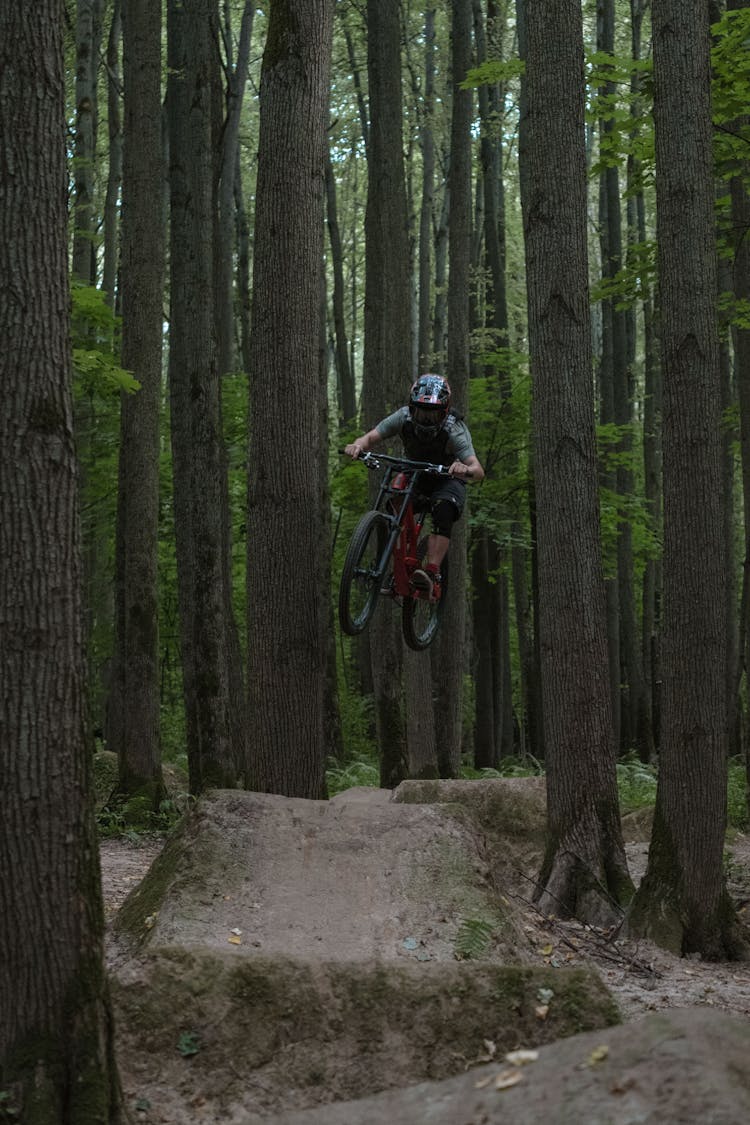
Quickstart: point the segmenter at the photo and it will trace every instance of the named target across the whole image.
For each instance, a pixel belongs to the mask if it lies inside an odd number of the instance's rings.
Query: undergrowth
[[[133,801],[118,807],[105,806],[97,812],[96,818],[100,837],[110,838],[115,837],[124,837],[135,843],[144,835],[166,834],[180,821],[189,799],[186,794],[180,800],[166,799],[161,802],[158,812],[140,808],[135,811],[130,807]]]
[[[657,767],[640,761],[634,751],[618,761],[616,768],[621,815],[645,808],[653,808],[656,799]],[[329,797],[355,786],[379,786],[379,768],[376,754],[362,750],[342,764],[331,761],[327,773]],[[744,761],[739,757],[730,760],[728,766],[728,804],[727,827],[739,831],[747,831],[750,827],[746,791],[747,780]],[[524,758],[508,757],[496,768],[477,769],[467,763],[462,766],[460,777],[466,780],[507,777],[542,776],[544,772],[543,765],[531,757]]]

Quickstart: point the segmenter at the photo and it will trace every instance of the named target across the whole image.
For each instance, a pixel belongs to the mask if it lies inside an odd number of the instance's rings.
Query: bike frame
[[[374,509],[382,512],[391,525],[387,542],[381,556],[377,577],[380,582],[384,580],[392,555],[393,563],[393,585],[390,593],[395,597],[417,598],[423,596],[423,592],[412,588],[411,575],[420,564],[417,554],[417,546],[425,515],[424,511],[415,511],[414,496],[420,471],[447,475],[447,467],[423,462],[415,462],[366,452],[361,458],[370,468],[385,468]]]

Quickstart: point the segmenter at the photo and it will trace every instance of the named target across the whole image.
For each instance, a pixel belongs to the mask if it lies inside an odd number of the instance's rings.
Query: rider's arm
[[[364,453],[369,451],[373,447],[384,439],[377,428],[374,428],[350,444],[346,446],[344,452],[351,457],[355,459],[359,457]]]
[[[467,456],[462,460],[456,460],[450,465],[449,470],[450,475],[462,480],[481,481],[485,475],[483,467],[476,456],[473,454]]]

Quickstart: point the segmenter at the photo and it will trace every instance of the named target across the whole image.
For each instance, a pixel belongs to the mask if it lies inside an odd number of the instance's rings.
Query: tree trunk
[[[591,922],[610,922],[618,916],[617,905],[632,893],[621,833],[617,794],[599,530],[597,463],[591,371],[592,352],[587,271],[583,48],[581,10],[574,0],[561,0],[552,7],[531,4],[527,10],[527,85],[530,138],[523,200],[533,398],[541,656],[542,660],[548,805],[548,839],[536,897],[542,910]]]
[[[333,295],[333,315],[335,331],[335,352],[338,394],[339,420],[344,424],[351,422],[356,418],[356,391],[354,377],[349,361],[345,316],[345,294],[342,244],[337,212],[336,185],[330,151],[327,151],[325,175],[326,179],[327,222],[331,249],[331,264],[334,284]]]
[[[630,521],[625,515],[618,520],[617,567],[619,627],[618,677],[620,700],[620,720],[619,743],[621,750],[637,749],[642,759],[648,760],[652,749],[649,732],[643,731],[639,719],[643,710],[644,684],[636,618],[632,532]],[[618,461],[615,478],[616,490],[621,503],[626,503],[634,494],[633,472],[630,466],[633,388],[628,356],[626,311],[611,302],[613,405],[613,419],[620,433],[617,445]],[[603,173],[605,199],[606,239],[602,264],[603,277],[612,279],[624,265],[619,176],[617,166],[606,167]],[[613,55],[615,47],[615,0],[599,0],[602,26],[599,48]],[[605,137],[613,130],[613,121],[601,123]],[[614,93],[614,84],[608,82],[604,93]]]
[[[229,629],[226,600],[223,460],[219,381],[214,323],[214,216],[211,95],[216,31],[215,11],[210,0],[168,0],[168,108],[170,143],[170,391],[175,527],[184,693],[187,717],[187,746],[191,792],[197,793],[210,786],[223,787],[235,785],[241,765],[233,738]]]
[[[120,48],[122,32],[121,1],[114,0],[113,10],[107,47],[107,105],[109,166],[104,211],[104,244],[102,286],[110,306],[114,309],[119,263],[119,201],[122,178],[122,123],[120,107]],[[161,193],[161,183],[156,190]]]
[[[272,4],[262,68],[260,102],[260,134],[255,212],[248,510],[248,668],[252,726],[250,740],[248,787],[292,796],[325,797],[325,730],[326,616],[317,593],[329,579],[320,528],[325,526],[320,491],[320,461],[326,457],[326,433],[320,418],[319,355],[324,203],[324,171],[334,0],[289,0]]]
[[[224,1],[225,20],[224,27],[225,59],[221,60],[218,51],[214,52],[212,73],[215,96],[212,106],[212,145],[215,163],[214,173],[218,182],[215,193],[214,220],[214,301],[218,372],[219,417],[222,425],[220,474],[224,619],[226,628],[227,662],[231,703],[229,707],[230,736],[237,764],[245,762],[248,719],[243,656],[239,633],[233,609],[233,548],[228,476],[228,459],[223,437],[222,387],[224,377],[239,368],[238,345],[234,328],[234,273],[235,237],[237,233],[235,196],[236,178],[239,155],[239,124],[247,79],[255,5],[246,0],[241,22],[236,62],[232,59],[229,3]],[[222,86],[222,68],[227,75],[226,92]]]
[[[661,515],[661,373],[656,357],[653,299],[648,285],[644,285],[642,302],[643,324],[644,375],[643,438],[644,492],[646,505],[655,538],[660,539]],[[661,560],[650,556],[645,563],[642,588],[641,663],[643,670],[643,691],[637,738],[642,757],[650,762],[654,759],[658,736],[659,631],[660,627],[658,608],[661,603]],[[635,188],[641,177],[641,166],[634,156],[628,157],[628,243],[644,244],[647,237],[644,194],[641,187]],[[631,0],[631,40],[632,58],[641,59],[641,32],[645,0]],[[642,111],[637,95],[643,77],[635,74],[630,88],[634,99],[633,135],[639,130]]]
[[[398,0],[367,0],[370,127],[368,154],[368,195],[365,221],[366,243],[366,273],[363,390],[365,427],[369,427],[404,401],[410,387],[411,339],[408,227],[402,144],[401,82],[401,35]],[[400,619],[396,613],[380,612],[375,615],[370,630],[377,733],[381,767],[381,785],[392,788],[408,775],[406,731],[402,694],[402,644]]]
[[[123,330],[122,363],[140,381],[138,393],[121,395],[121,436],[118,489],[115,595],[116,651],[113,664],[119,722],[114,746],[119,756],[118,797],[145,798],[149,811],[156,811],[165,792],[161,773],[158,614],[158,548],[160,420],[163,315],[164,239],[161,189],[163,174],[161,115],[161,9],[146,0],[127,0],[123,22],[125,122],[123,182],[122,287]]]
[[[74,277],[86,284],[94,286],[96,277],[96,259],[94,245],[97,112],[97,82],[101,34],[102,0],[76,0],[76,74],[75,87],[76,113],[74,157],[73,212],[74,221],[72,263]]]
[[[32,1125],[112,1125],[119,1121],[119,1085],[115,1066],[111,1009],[103,963],[104,926],[86,714],[79,499],[73,428],[69,318],[66,114],[62,5],[52,0],[3,6],[0,13],[0,269],[5,294],[0,304],[0,379],[4,391],[0,413],[0,679],[3,690],[0,807],[0,1080],[3,1118]]]
[[[425,71],[421,129],[422,185],[419,231],[418,273],[419,277],[417,350],[419,370],[428,370],[432,363],[432,318],[431,314],[432,278],[431,272],[435,166],[435,145],[433,129],[435,82],[435,8],[429,7],[424,12],[424,43]]]
[[[652,6],[658,251],[664,403],[663,433],[664,519],[663,713],[659,781],[647,872],[635,898],[629,920],[630,933],[648,938],[679,954],[698,953],[707,960],[737,956],[741,949],[737,921],[725,884],[723,854],[726,819],[726,639],[724,633],[725,558],[722,525],[720,393],[717,336],[717,291],[708,8],[699,0],[655,0]]]
[[[524,679],[525,720],[527,751],[538,761],[544,761],[544,746],[541,681],[541,664],[538,623],[539,613],[536,536],[536,515],[533,461],[533,455],[530,459],[528,489],[528,512],[530,535],[530,592],[526,574],[526,567],[517,548],[513,548],[513,565],[514,589],[522,675]],[[520,80],[518,137],[519,159],[519,181],[522,200],[528,197],[528,154],[530,142],[528,111],[528,81],[525,71]],[[526,0],[515,0],[516,22],[519,56],[524,63],[527,56]],[[514,543],[520,539],[520,527],[516,522],[513,533]]]
[[[740,669],[744,670],[746,682],[750,665],[750,529],[750,328],[734,324],[732,334],[740,411],[740,439],[742,490],[744,514],[744,552],[742,606],[744,610],[740,620]],[[750,175],[750,159],[746,159],[739,164],[730,182],[732,225],[734,231],[733,292],[736,301],[750,303],[750,194],[747,187]],[[749,0],[728,0],[728,11],[744,10],[750,5]],[[750,114],[736,122],[738,130],[750,128]],[[750,793],[750,753],[746,749],[748,779],[746,792]]]
[[[449,183],[450,201],[448,301],[448,339],[447,368],[456,406],[464,413],[468,402],[470,255],[472,193],[471,188],[471,137],[472,91],[460,88],[472,63],[472,0],[454,0],[452,8],[452,78],[451,149]],[[459,774],[461,758],[463,679],[465,650],[464,635],[466,616],[467,510],[454,526],[450,549],[450,594],[446,601],[440,632],[433,647],[432,662],[436,699],[436,727],[438,764],[441,777],[455,777]]]

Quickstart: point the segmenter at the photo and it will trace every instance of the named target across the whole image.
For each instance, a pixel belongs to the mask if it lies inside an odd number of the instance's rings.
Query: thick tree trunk
[[[661,304],[661,337],[664,380],[664,544],[663,715],[659,781],[647,872],[634,900],[629,921],[630,932],[650,939],[680,954],[699,953],[708,960],[735,956],[741,951],[737,922],[725,885],[723,852],[726,817],[726,640],[724,629],[725,558],[722,525],[720,390],[716,325],[717,299],[708,7],[701,0],[654,0],[652,11],[654,66],[654,110],[656,149],[657,238]]]
[[[541,666],[538,625],[539,609],[537,572],[536,521],[533,457],[529,466],[528,499],[528,513],[530,533],[530,583],[527,577],[527,568],[519,548],[513,547],[513,578],[521,670],[524,687],[526,751],[538,761],[544,760],[544,745],[541,682]],[[529,132],[527,78],[525,72],[520,79],[518,136],[519,156],[519,179],[522,200],[528,197],[528,155],[530,140]],[[526,0],[515,0],[516,23],[519,57],[525,62],[527,55]],[[514,524],[513,541],[518,542],[521,538],[519,524]]]
[[[325,797],[325,746],[326,602],[315,593],[329,580],[320,528],[325,527],[320,484],[327,434],[320,415],[320,363],[325,150],[334,0],[292,0],[272,5],[262,68],[254,251],[248,511],[248,669],[252,727],[250,733],[248,787],[297,797]]]
[[[0,574],[0,729],[0,1083],[3,1118],[31,1125],[111,1125],[120,1120],[110,1003],[103,964],[103,919],[86,710],[78,483],[73,430],[69,325],[66,127],[62,5],[54,0],[5,5],[0,10],[0,265],[5,295],[0,303]]]
[[[734,325],[732,331],[732,337],[740,412],[741,479],[744,514],[744,560],[741,604],[743,608],[740,619],[739,662],[737,681],[733,688],[736,697],[739,693],[739,682],[744,671],[746,682],[750,663],[750,621],[748,615],[750,608],[750,340],[750,328]],[[732,288],[736,302],[750,302],[750,193],[747,186],[750,181],[750,157],[739,163],[730,182],[734,258],[732,264]],[[750,7],[750,0],[728,0],[727,11],[740,11]],[[736,122],[737,131],[750,129],[750,115],[746,115]],[[748,791],[750,795],[750,754],[748,754]]]
[[[583,49],[581,9],[573,0],[564,0],[552,6],[528,5],[527,85],[530,138],[523,199],[533,399],[541,651],[542,661],[549,834],[536,897],[542,910],[596,922],[610,922],[618,916],[617,905],[632,893],[620,827],[615,768],[615,750],[609,686],[598,506],[598,488],[591,361],[592,352],[587,272]],[[549,54],[549,42],[556,43],[554,58]]]
[[[469,325],[471,210],[471,136],[472,90],[459,89],[472,62],[472,0],[454,0],[452,8],[452,74],[453,96],[451,120],[450,201],[448,301],[448,356],[447,369],[453,392],[453,399],[459,411],[465,412],[468,400],[469,360]],[[450,594],[446,601],[440,632],[434,645],[432,665],[436,696],[436,727],[438,764],[441,777],[458,777],[461,759],[463,679],[465,659],[464,633],[466,619],[467,511],[454,526],[450,549]]]
[[[367,429],[405,400],[410,387],[411,339],[408,226],[402,142],[401,81],[401,34],[398,0],[369,0],[367,7],[370,132],[368,152],[368,197],[365,221],[366,245],[365,335],[363,380],[364,420]],[[370,631],[377,732],[383,787],[393,787],[406,777],[408,770],[406,730],[402,693],[402,649],[401,624],[397,613],[380,612],[374,616]]]
[[[209,786],[234,786],[242,766],[233,736],[231,653],[226,593],[225,492],[219,382],[214,324],[214,216],[211,95],[216,31],[215,11],[211,0],[170,0],[168,7],[168,97],[171,209],[170,349],[169,364],[175,524],[182,665],[187,721],[187,744],[191,792],[197,793]]]
[[[652,748],[648,733],[643,731],[639,719],[643,712],[645,691],[636,617],[632,531],[630,521],[625,517],[618,521],[617,567],[619,627],[618,678],[620,701],[619,743],[621,750],[637,749],[644,760],[650,758]],[[616,302],[611,302],[613,420],[620,430],[617,451],[619,458],[615,476],[616,491],[623,503],[634,494],[633,472],[630,466],[633,387],[631,370],[628,363],[627,319],[625,310],[619,309]],[[602,249],[602,273],[605,278],[614,278],[624,263],[619,175],[616,165],[603,171],[606,235]],[[600,49],[612,54],[615,48],[615,0],[598,0],[601,19]],[[608,120],[601,125],[605,137],[612,131],[613,123]],[[614,93],[614,84],[608,83],[604,93]]]
[[[158,556],[160,423],[163,318],[164,236],[161,189],[164,165],[161,123],[161,9],[146,0],[128,0],[124,13],[123,58],[125,113],[122,258],[123,366],[137,377],[141,389],[134,395],[121,395],[121,438],[118,489],[116,572],[116,651],[113,664],[119,722],[114,745],[119,757],[118,796],[146,799],[148,811],[156,811],[163,796],[159,729]]]

